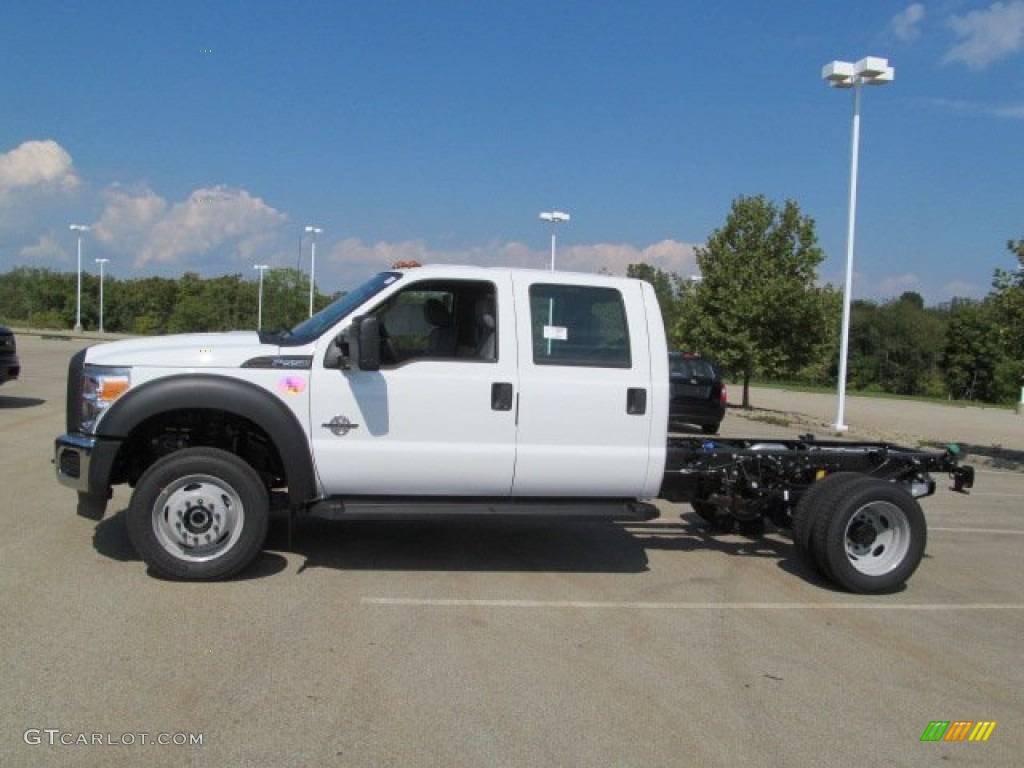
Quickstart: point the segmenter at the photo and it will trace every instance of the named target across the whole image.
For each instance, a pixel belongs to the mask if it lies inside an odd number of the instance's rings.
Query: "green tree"
[[[1017,259],[1017,268],[1013,270],[997,269],[993,280],[993,291],[988,298],[992,301],[1000,339],[1005,355],[996,372],[997,388],[1000,400],[1015,400],[1024,384],[1024,239],[1008,241],[1007,248]]]
[[[682,341],[679,329],[679,321],[683,308],[687,282],[676,273],[671,273],[644,263],[634,263],[627,266],[626,277],[641,279],[652,284],[658,299],[670,347],[679,347]]]
[[[878,390],[898,394],[940,396],[947,390],[940,366],[948,320],[946,311],[935,308],[925,308],[923,298],[915,292],[906,292],[898,298],[879,305],[864,301],[855,302],[851,310],[849,380],[853,388]]]
[[[290,329],[308,316],[308,292],[309,288],[308,277],[304,272],[291,268],[266,270],[264,278],[263,307],[263,329],[276,330]],[[321,306],[321,297],[317,294],[315,307]]]
[[[996,377],[998,369],[1004,358],[1003,344],[998,329],[993,303],[989,300],[981,301],[957,300],[951,306],[949,323],[945,339],[942,361],[946,384],[950,398],[994,402],[1000,400]]]
[[[750,407],[749,384],[752,376],[791,376],[813,360],[822,343],[822,329],[830,326],[823,312],[828,303],[822,289],[816,287],[817,269],[825,256],[818,246],[813,219],[802,215],[796,203],[788,200],[781,209],[761,196],[736,198],[724,226],[713,232],[705,246],[697,249],[696,256],[702,277],[692,296],[694,311],[684,319],[684,337],[700,339],[699,350],[717,359],[726,370],[743,381],[742,406]]]

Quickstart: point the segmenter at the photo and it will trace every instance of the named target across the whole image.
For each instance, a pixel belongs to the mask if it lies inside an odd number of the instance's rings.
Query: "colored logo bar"
[[[996,721],[931,721],[922,734],[920,741],[925,742],[935,742],[940,741],[955,742],[970,741],[983,742],[988,740],[996,725]]]

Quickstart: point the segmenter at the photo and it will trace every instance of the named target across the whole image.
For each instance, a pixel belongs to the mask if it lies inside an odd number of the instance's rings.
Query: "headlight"
[[[98,420],[108,407],[131,387],[131,369],[126,367],[118,367],[85,365],[82,376],[81,412],[80,430],[85,433],[93,433]]]

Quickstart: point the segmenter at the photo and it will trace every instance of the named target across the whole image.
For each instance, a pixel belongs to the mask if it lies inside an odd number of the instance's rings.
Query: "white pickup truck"
[[[73,356],[68,370],[67,433],[56,439],[55,464],[59,481],[79,492],[78,513],[101,519],[115,483],[135,487],[127,513],[128,533],[141,556],[156,573],[180,579],[224,579],[248,565],[263,547],[272,506],[332,519],[531,515],[593,519],[648,519],[658,514],[649,499],[691,501],[699,515],[719,528],[763,529],[765,518],[793,530],[798,554],[813,568],[852,591],[883,592],[899,587],[917,567],[924,549],[924,518],[915,499],[935,490],[928,470],[949,471],[959,488],[970,487],[974,474],[951,453],[929,453],[887,445],[819,442],[808,436],[791,442],[668,437],[669,370],[665,333],[653,287],[642,281],[608,276],[494,268],[435,266],[382,272],[287,333],[236,332],[132,339],[93,346]]]

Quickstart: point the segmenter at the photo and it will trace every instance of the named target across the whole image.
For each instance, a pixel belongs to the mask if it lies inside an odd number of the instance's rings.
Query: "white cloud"
[[[937,98],[923,100],[925,103],[940,109],[951,112],[975,113],[1010,119],[1024,119],[1024,104],[999,106],[962,100],[957,100]]]
[[[884,296],[898,296],[907,291],[918,291],[921,284],[921,280],[917,275],[910,273],[906,273],[901,275],[886,277],[879,282],[877,286],[877,293]]]
[[[19,257],[28,261],[39,262],[66,261],[68,254],[53,230],[41,235],[36,244],[21,248],[18,253]]]
[[[992,111],[995,115],[1012,119],[1024,119],[1024,104],[1015,105],[996,108]]]
[[[951,17],[947,23],[959,40],[944,57],[944,62],[959,61],[965,63],[971,70],[980,70],[997,60],[1011,55],[1024,49],[1024,0],[1011,0],[1011,2],[995,2],[988,9],[971,11],[964,15]]]
[[[251,196],[246,190],[216,186],[196,190],[188,200],[174,205],[153,227],[145,244],[135,257],[135,267],[141,267],[150,262],[173,263],[185,260],[191,255],[203,254],[227,245],[234,245],[240,259],[247,260],[273,237],[278,227],[285,223],[288,217],[266,204],[261,198]]]
[[[547,268],[550,262],[550,250],[536,250],[517,242],[494,243],[462,249],[434,250],[419,240],[394,243],[379,242],[371,245],[351,238],[339,242],[330,248],[326,258],[329,263],[347,268],[362,267],[364,271],[385,269],[398,261],[416,260],[423,264],[438,263],[512,267]],[[556,247],[556,267],[568,271],[597,272],[603,269],[615,274],[623,274],[630,263],[646,263],[666,271],[687,275],[696,274],[697,270],[694,255],[694,246],[666,239],[641,249],[628,244],[597,244]]]
[[[93,226],[92,231],[94,236],[113,252],[134,253],[140,250],[147,241],[154,227],[166,213],[167,202],[147,188],[131,189],[116,185],[105,191],[106,206],[98,221]]]
[[[25,142],[6,153],[0,154],[0,204],[14,191],[29,188],[36,188],[48,190],[67,191],[78,185],[79,181],[73,170],[71,156],[54,140],[34,141]]]
[[[93,229],[94,234],[111,251],[131,254],[136,268],[152,265],[188,265],[200,256],[225,249],[232,250],[236,261],[249,263],[274,245],[281,226],[288,220],[286,216],[245,190],[218,185],[196,189],[186,200],[172,205],[148,188],[133,189],[116,186],[106,192],[106,207]]]
[[[901,41],[911,41],[917,39],[920,35],[920,25],[925,16],[925,6],[920,3],[913,3],[904,10],[894,16],[890,23],[889,27],[896,38]]]
[[[956,280],[948,283],[942,286],[942,294],[946,296],[966,298],[982,298],[987,292],[987,287],[968,281]]]

